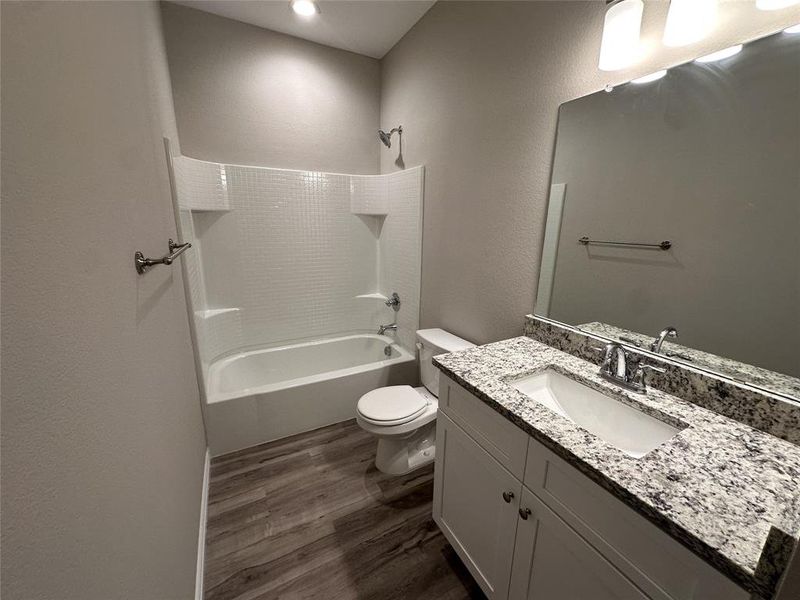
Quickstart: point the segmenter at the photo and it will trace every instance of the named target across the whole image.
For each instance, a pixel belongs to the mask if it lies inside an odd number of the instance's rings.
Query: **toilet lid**
[[[365,418],[371,421],[395,425],[410,421],[425,410],[427,404],[426,400],[410,386],[406,385],[384,387],[371,391],[360,398],[357,410]]]

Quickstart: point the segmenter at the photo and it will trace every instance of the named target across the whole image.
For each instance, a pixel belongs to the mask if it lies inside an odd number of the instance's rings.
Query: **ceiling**
[[[319,0],[320,14],[312,17],[300,17],[290,9],[288,0],[173,0],[175,3],[319,43],[376,58],[382,58],[431,7],[436,0]]]

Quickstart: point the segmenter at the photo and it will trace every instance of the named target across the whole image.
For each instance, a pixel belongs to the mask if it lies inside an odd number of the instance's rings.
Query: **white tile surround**
[[[360,331],[375,332],[379,324],[393,322],[394,312],[383,304],[384,297],[396,291],[402,298],[396,337],[406,349],[414,351],[414,333],[419,324],[422,205],[424,170],[422,166],[386,175],[366,176],[276,169],[213,163],[178,156],[173,159],[182,241],[192,241],[195,251],[184,254],[201,361],[205,369],[214,359],[244,348],[273,346],[292,341]]]

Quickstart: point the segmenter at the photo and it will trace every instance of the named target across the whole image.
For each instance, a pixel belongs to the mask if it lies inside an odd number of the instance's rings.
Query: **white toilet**
[[[356,417],[359,427],[379,437],[375,464],[380,471],[393,475],[402,475],[428,464],[435,459],[435,441],[439,371],[432,363],[433,356],[474,347],[471,343],[441,329],[425,329],[416,332],[419,355],[420,375],[423,386],[415,388],[408,385],[382,387],[371,391],[361,397],[358,403]]]

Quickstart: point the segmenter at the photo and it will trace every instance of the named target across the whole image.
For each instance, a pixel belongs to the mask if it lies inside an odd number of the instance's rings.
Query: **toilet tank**
[[[420,375],[423,385],[433,394],[438,397],[439,389],[439,370],[432,363],[432,357],[441,354],[450,353],[476,346],[475,345],[446,331],[436,328],[416,331],[417,347],[419,353]]]

